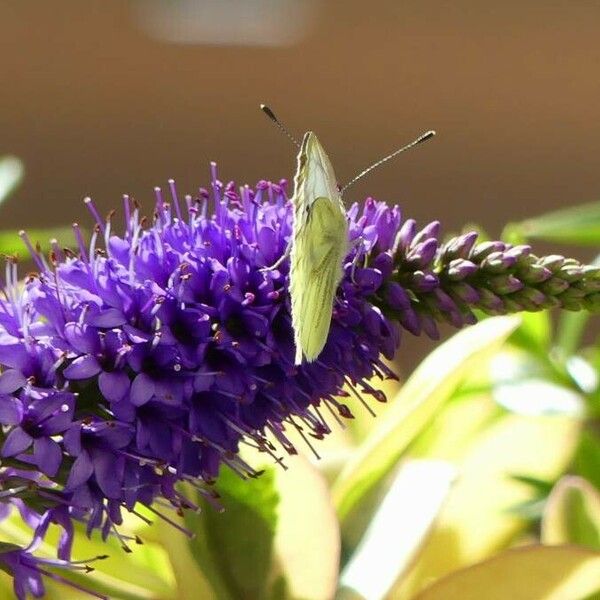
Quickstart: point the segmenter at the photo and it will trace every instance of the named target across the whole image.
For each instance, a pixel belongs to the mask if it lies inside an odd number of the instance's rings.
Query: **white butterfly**
[[[436,132],[429,131],[412,142],[380,160],[361,172],[343,188],[339,187],[330,161],[316,135],[309,131],[304,135],[298,156],[292,201],[294,208],[294,218],[291,244],[285,254],[269,269],[274,269],[291,254],[290,287],[292,318],[296,351],[295,365],[316,360],[321,353],[327,340],[330,327],[335,295],[343,274],[343,261],[349,249],[347,219],[342,197],[342,192],[369,172],[398,154],[432,137]],[[261,109],[297,144],[295,140],[267,106],[261,105]]]

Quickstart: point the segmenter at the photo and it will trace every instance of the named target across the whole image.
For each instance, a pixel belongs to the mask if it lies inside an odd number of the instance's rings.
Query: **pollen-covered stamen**
[[[127,543],[127,541],[133,539],[129,536],[126,536],[120,533],[115,525],[112,521],[108,515],[107,517],[107,521],[110,525],[110,529],[112,534],[117,538],[124,552],[131,553],[132,551],[131,547]]]
[[[87,264],[88,262],[88,258],[86,249],[82,234],[78,223],[74,222],[72,225],[73,232],[77,243],[80,257],[83,262]]]
[[[86,206],[92,215],[94,219],[97,226],[99,227],[103,237],[105,233],[105,226],[103,221],[91,197],[85,197],[83,201]]]
[[[373,396],[378,402],[382,403],[386,403],[387,399],[384,392],[376,389],[372,386],[365,380],[362,380],[360,383],[363,389],[363,392],[367,393]]]
[[[174,503],[177,502],[178,509],[189,510],[199,513],[201,510],[200,506],[178,491],[174,489],[174,496],[171,501]],[[178,511],[179,514],[182,515],[182,511]]]
[[[19,235],[23,241],[36,265],[41,271],[45,270],[46,266],[43,259],[37,251],[33,246],[30,239],[25,230],[19,231]]]
[[[101,232],[100,226],[96,224],[93,229],[92,234],[89,245],[89,260],[91,265],[94,284],[98,274],[98,262],[96,259],[96,247],[97,239]]]
[[[23,322],[24,298],[20,296],[17,269],[17,256],[5,256],[5,284],[2,290],[8,306],[2,301],[2,307],[8,316],[16,319],[18,324],[22,326]]]
[[[301,426],[297,424],[291,415],[289,415],[285,422],[291,423],[301,437],[304,442],[309,449],[313,454],[318,461],[321,457],[316,450],[309,440],[306,436]]]
[[[193,231],[194,227],[194,220],[196,215],[198,212],[197,202],[194,206],[193,197],[189,194],[185,194],[184,199],[186,204],[188,217],[188,222],[192,231]]]
[[[108,596],[97,593],[78,584],[55,573],[40,568],[38,571],[45,576],[55,581],[74,589],[83,594],[103,600],[109,600]]]
[[[160,187],[156,186],[154,189],[156,205],[156,213],[158,222],[164,226],[168,225],[170,221],[170,214],[168,203],[165,202],[162,195],[162,191]]]
[[[219,417],[226,423],[226,425],[241,435],[240,441],[262,452],[266,452],[273,458],[276,463],[281,463],[282,459],[274,453],[275,448],[269,441],[258,432],[244,429],[238,425],[225,415],[219,413]]]
[[[372,417],[376,417],[376,414],[366,402],[350,380],[348,378],[344,378],[345,382],[352,393],[359,401],[369,413]]]
[[[222,183],[218,179],[217,170],[217,166],[216,162],[212,161],[210,162],[211,184],[215,205],[215,212],[217,212],[219,207],[221,203],[221,191]]]
[[[123,200],[123,206],[125,226],[125,238],[128,239],[131,237],[132,231],[131,208],[130,203],[130,198],[128,194],[124,194],[122,198]]]
[[[109,240],[111,235],[112,225],[112,219],[116,211],[112,208],[108,213],[105,220],[106,224],[104,234],[104,242],[107,254],[109,250]]]
[[[324,399],[325,405],[330,412],[334,417],[337,422],[340,423],[339,417],[337,416],[338,414],[342,417],[346,419],[355,419],[354,415],[350,409],[347,405],[339,402],[334,398],[334,397],[330,396]]]
[[[169,179],[168,184],[170,189],[172,200],[173,205],[175,206],[175,210],[177,217],[179,221],[183,221],[180,206],[175,183],[174,179]]]
[[[276,422],[269,422],[265,428],[270,431],[277,441],[286,452],[290,455],[295,455],[299,453],[291,441],[285,435],[283,431],[283,427]],[[285,465],[283,465],[285,469]]]
[[[256,477],[256,471],[238,456],[215,441],[202,435],[196,434],[192,434],[184,430],[179,430],[194,442],[208,446],[216,450],[220,453],[222,462],[243,478],[252,477]]]
[[[134,508],[129,509],[125,504],[123,504],[123,508],[127,508],[129,512],[137,517],[147,525],[152,525],[153,521],[150,519],[143,515]]]
[[[90,572],[89,563],[105,560],[110,556],[106,554],[102,554],[86,559],[66,561],[66,560],[36,557],[36,562],[52,567],[57,567],[69,570]]]

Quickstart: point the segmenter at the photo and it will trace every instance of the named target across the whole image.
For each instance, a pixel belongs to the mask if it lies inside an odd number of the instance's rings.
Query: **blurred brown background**
[[[368,195],[402,204],[405,214],[423,221],[440,218],[448,231],[474,220],[497,236],[503,223],[555,208],[598,199],[600,195],[600,28],[600,3],[563,0],[495,3],[461,0],[450,3],[427,0],[365,2],[312,0],[89,0],[15,1],[0,2],[0,153],[13,153],[25,160],[26,179],[14,198],[2,208],[2,228],[61,225],[84,216],[81,198],[90,194],[104,211],[118,205],[124,191],[150,205],[153,187],[174,176],[182,193],[207,183],[209,159],[219,161],[221,178],[244,182],[292,176],[296,151],[256,108],[266,100],[295,133],[314,128],[327,148],[342,183],[372,161],[427,129],[436,128],[438,138],[371,175],[350,191],[349,198],[359,200]]]

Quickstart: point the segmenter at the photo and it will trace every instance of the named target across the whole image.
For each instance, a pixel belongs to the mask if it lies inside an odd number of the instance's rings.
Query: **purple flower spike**
[[[167,194],[156,188],[151,221],[141,215],[139,206],[124,197],[125,233],[118,235],[110,221],[103,222],[92,201],[86,203],[96,223],[91,241],[86,243],[78,226],[73,225],[78,248],[71,250],[54,245],[48,262],[23,235],[39,271],[20,285],[14,259],[8,261],[4,295],[0,302],[0,452],[2,456],[0,504],[18,504],[42,538],[51,520],[65,530],[58,548],[60,560],[69,556],[74,518],[84,522],[89,533],[98,528],[104,538],[122,522],[121,510],[132,510],[137,502],[150,506],[159,498],[180,509],[194,505],[177,490],[178,482],[192,483],[203,495],[224,464],[243,476],[258,475],[237,453],[243,440],[279,459],[279,453],[296,453],[285,432],[296,429],[319,439],[331,431],[323,416],[328,412],[350,419],[351,409],[334,398],[347,395],[345,388],[384,399],[368,382],[373,376],[394,377],[382,358],[393,359],[404,330],[438,339],[440,322],[459,327],[475,322],[474,309],[496,314],[558,306],[570,309],[600,310],[600,270],[559,256],[537,258],[528,247],[495,242],[478,243],[473,231],[440,243],[440,225],[436,220],[420,230],[413,219],[402,221],[399,209],[373,199],[347,210],[349,241],[357,240],[343,261],[344,276],[337,291],[328,341],[316,362],[294,366],[294,338],[290,319],[289,262],[285,260],[276,271],[265,270],[284,254],[292,233],[293,208],[286,194],[287,184],[261,181],[253,189],[219,181],[213,163],[211,193],[202,187],[197,197],[181,196],[171,180]],[[12,548],[0,554],[0,562],[14,575],[16,596],[43,592],[39,564],[29,551]],[[270,434],[280,443],[276,449],[269,439]]]

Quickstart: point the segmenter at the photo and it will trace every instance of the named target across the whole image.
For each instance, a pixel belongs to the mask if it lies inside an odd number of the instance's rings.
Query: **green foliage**
[[[582,433],[578,450],[574,462],[574,468],[575,472],[592,483],[598,489],[600,489],[600,436],[595,432],[589,430]]]
[[[596,551],[600,551],[600,492],[589,482],[582,478],[574,476],[564,476],[554,488],[547,502],[544,512],[541,535],[542,542],[551,545],[571,543],[587,547]]]
[[[190,542],[193,556],[222,598],[235,598],[260,599],[266,596],[277,517],[278,494],[274,487],[275,477],[272,468],[268,469],[257,479],[243,480],[231,470],[223,468],[215,488],[220,497],[219,502],[224,509],[221,514],[205,501],[200,502],[203,508],[201,514],[187,513],[186,524],[196,535],[195,539]]]
[[[588,245],[597,247],[600,243],[600,202],[589,203],[549,213],[517,223],[510,223],[505,230],[505,237],[517,241],[538,239],[553,242],[573,244],[583,246]]]
[[[461,332],[430,354],[405,384],[384,419],[380,421],[375,429],[348,463],[334,484],[333,493],[340,518],[343,522],[363,496],[379,482],[391,469],[403,450],[407,447],[431,419],[435,413],[452,394],[470,370],[479,370],[487,357],[486,352],[498,346],[518,326],[518,319],[507,317],[488,320]]]

